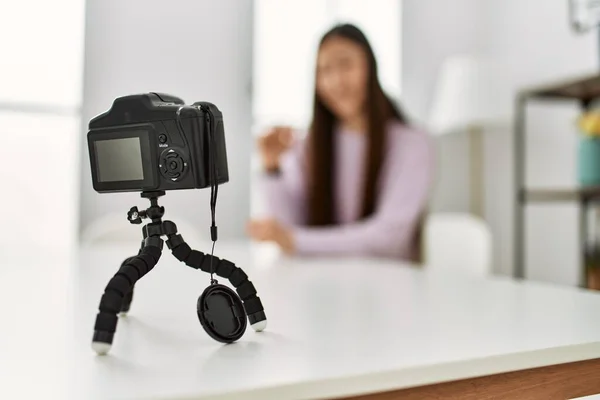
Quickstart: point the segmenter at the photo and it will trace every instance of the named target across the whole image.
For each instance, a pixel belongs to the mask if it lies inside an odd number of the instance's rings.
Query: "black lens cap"
[[[247,320],[244,309],[243,303],[239,297],[233,290],[226,286],[215,283],[206,288],[198,300],[197,305],[197,311],[200,322],[205,331],[214,339],[223,343],[231,343],[241,338],[246,330],[247,324]]]

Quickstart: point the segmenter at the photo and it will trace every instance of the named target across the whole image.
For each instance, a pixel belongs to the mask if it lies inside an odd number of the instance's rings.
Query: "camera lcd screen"
[[[98,178],[99,182],[138,181],[144,179],[141,145],[139,136],[138,137],[124,138],[105,140],[98,140],[94,142],[97,164]]]

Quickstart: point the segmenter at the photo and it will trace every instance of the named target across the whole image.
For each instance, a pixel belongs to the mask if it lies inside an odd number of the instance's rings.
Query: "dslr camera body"
[[[100,193],[162,191],[185,189],[200,189],[228,182],[229,178],[222,112],[213,103],[197,102],[187,106],[182,99],[164,93],[146,93],[117,98],[110,109],[89,121],[88,144],[94,190]]]

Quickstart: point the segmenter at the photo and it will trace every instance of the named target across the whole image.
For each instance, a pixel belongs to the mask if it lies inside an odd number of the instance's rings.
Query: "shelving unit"
[[[525,208],[528,203],[555,203],[574,202],[579,204],[579,221],[581,258],[582,262],[580,269],[580,285],[588,288],[588,278],[585,261],[585,255],[588,231],[587,218],[589,208],[596,203],[600,203],[600,187],[546,188],[527,188],[525,183],[526,169],[526,108],[528,103],[532,101],[552,101],[577,102],[583,109],[587,109],[594,100],[600,98],[600,74],[594,74],[564,81],[527,89],[520,92],[516,101],[514,134],[515,168],[515,187],[516,199],[514,229],[514,249],[515,253],[514,278],[525,278],[525,251],[526,247],[525,236]]]

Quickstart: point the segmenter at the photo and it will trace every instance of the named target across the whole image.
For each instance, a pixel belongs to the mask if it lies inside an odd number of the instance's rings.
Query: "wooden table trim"
[[[339,398],[345,400],[393,400],[398,399],[409,400],[443,399],[480,400],[503,399],[536,400],[562,400],[600,394],[600,358],[589,360],[548,366],[486,376],[443,383],[353,397]]]

